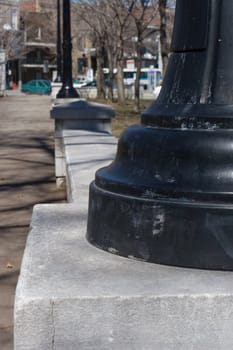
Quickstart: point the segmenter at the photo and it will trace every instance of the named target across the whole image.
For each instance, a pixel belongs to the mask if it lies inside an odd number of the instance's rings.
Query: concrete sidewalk
[[[49,112],[51,100],[49,96],[30,96],[18,95],[14,96],[8,96],[0,99],[0,155],[1,159],[0,168],[0,186],[1,190],[0,201],[0,350],[13,350],[13,308],[15,289],[26,239],[28,233],[32,210],[34,204],[43,203],[51,203],[65,200],[65,192],[57,190],[55,183],[54,170],[54,125],[49,116]]]

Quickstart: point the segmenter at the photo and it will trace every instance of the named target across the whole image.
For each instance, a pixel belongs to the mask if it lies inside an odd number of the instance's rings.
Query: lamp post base
[[[58,93],[56,97],[59,98],[78,98],[80,97],[78,93],[75,89],[74,87],[62,87]]]
[[[233,270],[233,195],[232,190],[233,182],[232,173],[233,155],[232,150],[233,134],[224,128],[216,131],[199,129],[191,130],[157,128],[136,125],[126,129],[119,140],[117,154],[114,162],[107,167],[98,170],[95,179],[90,188],[89,211],[87,237],[88,241],[96,246],[113,253],[150,262],[170,265],[208,269]]]
[[[170,199],[164,200],[150,200],[116,194],[101,189],[93,183],[91,187],[90,196],[88,229],[87,238],[90,243],[106,251],[129,258],[133,258],[153,263],[186,267],[221,270],[233,270],[233,239],[232,235],[233,219],[233,205],[216,205],[212,204],[175,201]]]

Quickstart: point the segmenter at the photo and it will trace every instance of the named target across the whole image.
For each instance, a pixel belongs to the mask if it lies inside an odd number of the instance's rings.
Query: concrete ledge
[[[87,101],[84,99],[79,99],[73,100],[68,102],[63,99],[63,103],[55,105],[54,106],[51,111],[51,118],[64,120],[69,119],[76,119],[74,120],[83,119],[87,120],[104,119],[110,119],[116,116],[113,108],[107,105]]]
[[[91,103],[81,99],[75,100],[63,101],[63,103],[53,105],[49,115],[55,120],[55,170],[57,186],[60,187],[65,183],[66,169],[66,162],[67,164],[66,156],[68,156],[65,151],[65,140],[66,136],[65,132],[73,130],[72,138],[74,139],[75,134],[74,133],[82,130],[87,132],[89,136],[88,144],[92,143],[90,136],[92,132],[102,136],[102,140],[111,137],[113,141],[115,139],[111,135],[111,120],[115,115],[113,108],[105,105],[95,103]],[[82,143],[77,140],[75,147],[78,150]],[[99,149],[98,144],[95,139],[95,147]],[[82,147],[85,156],[90,158]],[[92,173],[90,168],[89,173],[94,177],[94,173]],[[87,146],[87,142],[84,139],[83,144]],[[107,151],[102,147],[105,155]],[[97,151],[94,157],[96,158]],[[113,154],[111,160],[114,156]]]
[[[83,99],[78,99],[74,100],[66,101],[62,103],[59,99],[59,104],[54,104],[50,112],[51,118],[55,119],[56,123],[60,123],[63,129],[78,129],[95,131],[111,133],[111,119],[115,116],[115,112],[113,108],[109,106],[101,104],[89,102]]]
[[[57,205],[40,205],[35,207],[29,236],[21,270],[21,276],[17,287],[15,313],[15,350],[46,350],[50,349],[63,350],[113,350],[153,350],[192,350],[224,350],[233,348],[233,281],[231,272],[219,272],[176,268],[156,265],[130,260],[101,251],[93,247],[85,240],[86,224],[86,208],[75,204],[59,204]]]
[[[86,206],[86,211],[88,208],[89,186],[94,179],[95,173],[100,167],[108,166],[115,157],[117,144],[117,139],[108,134],[88,131],[84,130],[64,130],[62,134],[65,161],[66,165],[66,176],[68,200],[70,202],[79,202],[84,201]]]

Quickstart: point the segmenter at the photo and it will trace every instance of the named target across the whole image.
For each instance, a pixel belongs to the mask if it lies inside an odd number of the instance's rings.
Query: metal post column
[[[71,34],[70,11],[70,0],[63,0],[63,70],[62,87],[58,93],[56,98],[77,98],[80,96],[79,95],[73,86],[72,73],[72,58],[71,51],[72,53]]]
[[[60,0],[57,0],[57,76],[55,82],[62,82],[62,61],[61,44],[61,18],[60,11]]]

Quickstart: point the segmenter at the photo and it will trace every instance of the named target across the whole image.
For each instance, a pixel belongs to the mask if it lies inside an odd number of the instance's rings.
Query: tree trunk
[[[102,45],[98,43],[96,51],[97,57],[97,98],[100,99],[105,99],[105,95],[104,78],[104,70],[103,72],[104,64],[104,50]]]
[[[136,68],[136,72],[135,89],[135,93],[134,110],[137,112],[141,111],[140,110],[140,78],[142,62],[142,43],[143,42],[139,41],[137,43],[137,53]]]
[[[118,102],[123,103],[124,103],[125,99],[124,86],[124,74],[123,70],[124,66],[123,62],[118,60],[117,63],[117,82],[118,98]]]
[[[108,47],[108,58],[109,72],[108,81],[108,97],[113,103],[114,98],[113,89],[114,71],[114,61],[112,51],[113,53],[113,49],[112,47]]]
[[[161,51],[163,66],[163,76],[166,70],[168,61],[168,57],[169,49],[168,50],[167,25],[166,14],[167,0],[159,0],[159,4],[160,22],[160,35]]]

